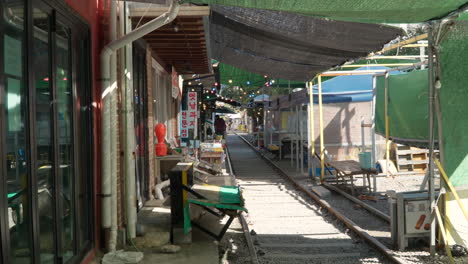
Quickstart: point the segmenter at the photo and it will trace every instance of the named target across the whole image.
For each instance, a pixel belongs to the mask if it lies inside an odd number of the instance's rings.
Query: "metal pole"
[[[270,136],[269,137],[270,139],[269,144],[273,144],[273,114],[272,110],[270,110],[268,111],[269,117],[269,129],[270,127],[269,134]]]
[[[303,141],[303,120],[302,122],[303,114],[303,107],[301,104],[300,109],[300,117],[299,121],[300,137],[300,162],[301,162],[300,166],[301,170],[301,174],[305,173],[304,172],[304,164]]]
[[[385,123],[385,127],[386,147],[386,177],[389,177],[390,154],[390,150],[389,131],[389,123],[388,104],[388,97],[389,81],[388,79],[389,75],[387,71],[385,74]]]
[[[376,143],[375,122],[375,116],[376,96],[376,85],[377,77],[373,75],[373,94],[371,104],[371,127],[372,147],[371,164],[374,169],[376,168]],[[374,192],[378,191],[377,190],[377,177],[375,173],[373,176],[373,180]]]
[[[308,128],[309,142],[308,151],[309,149],[308,162],[308,167],[310,176],[312,176],[315,182],[315,167],[313,162],[315,154],[314,122],[314,118],[313,99],[313,82],[309,82],[309,102],[308,107],[309,117]]]
[[[432,27],[430,25],[428,35],[428,77],[429,81],[428,90],[428,98],[429,130],[429,161],[428,165],[429,175],[429,198],[432,210],[436,206],[434,197],[435,193],[434,178],[434,165],[433,161],[434,155],[434,75],[433,44]],[[436,243],[435,220],[433,220],[431,224],[430,241],[430,252],[431,256],[435,256]]]
[[[318,78],[318,91],[319,111],[319,117],[320,137],[320,148],[321,168],[321,183],[325,182],[324,181],[325,175],[325,158],[324,137],[323,118],[322,97],[322,86],[321,75],[319,75]]]
[[[266,117],[267,119],[266,113],[265,96],[265,86],[263,86],[262,89],[262,98],[263,116],[263,143],[264,149],[266,146]]]
[[[290,136],[291,134],[290,139],[290,164],[292,169],[293,165],[293,159],[294,155],[293,146],[293,136],[292,136],[293,134],[291,130]],[[291,106],[290,109],[290,114],[289,116],[291,117],[293,112],[293,108]],[[287,127],[290,129],[293,129],[293,127]],[[289,126],[289,122],[288,121],[288,126]]]
[[[295,139],[296,155],[296,170],[300,169],[299,168],[299,107],[300,106],[296,105],[296,116],[295,131],[295,135],[296,141]]]
[[[361,123],[361,148],[362,148],[361,152],[365,152],[366,148],[365,143],[365,121],[363,117],[362,116]]]

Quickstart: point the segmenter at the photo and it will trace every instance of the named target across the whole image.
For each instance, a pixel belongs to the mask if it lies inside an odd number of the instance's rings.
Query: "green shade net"
[[[305,82],[294,81],[290,81],[282,79],[277,79],[273,76],[267,76],[267,79],[262,75],[257,74],[247,71],[241,69],[224,63],[219,63],[220,80],[222,85],[235,86],[248,87],[246,86],[255,87],[262,87],[266,82],[271,80],[275,80],[275,83],[271,86],[278,87],[286,87],[297,88],[305,88]]]
[[[389,119],[389,134],[393,141],[400,143],[417,146],[423,146],[427,145],[428,137],[428,74],[427,70],[411,71],[410,73],[405,74],[393,75],[388,76],[388,91],[389,101],[388,105]],[[377,78],[376,117],[375,125],[376,133],[385,136],[385,77],[381,76]]]
[[[338,20],[373,23],[402,23],[421,22],[436,18],[442,17],[464,5],[468,1],[464,0],[360,0],[337,0],[333,1],[315,0],[298,0],[294,1],[288,0],[193,0],[189,2],[197,3],[212,4],[253,8],[286,11]]]
[[[441,44],[440,52],[441,70],[441,84],[442,84],[440,97],[442,117],[443,139],[445,150],[445,169],[451,181],[454,186],[468,186],[468,78],[468,13],[465,12],[452,28],[445,39]]]

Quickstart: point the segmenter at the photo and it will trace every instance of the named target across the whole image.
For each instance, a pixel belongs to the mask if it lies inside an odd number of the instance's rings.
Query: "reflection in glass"
[[[53,263],[55,250],[54,239],[54,209],[53,188],[54,184],[53,177],[54,173],[53,160],[54,155],[52,118],[53,108],[51,103],[52,99],[52,88],[49,69],[50,61],[49,28],[50,20],[48,14],[34,7],[33,12],[33,22],[34,28],[33,37],[33,52],[32,61],[36,93],[36,121],[37,167],[38,201],[39,226],[40,254],[41,263]]]
[[[31,237],[30,224],[31,218],[28,212],[30,203],[27,186],[28,182],[28,176],[27,163],[29,159],[26,155],[27,151],[27,135],[26,131],[27,113],[27,106],[25,81],[23,69],[23,43],[24,3],[21,1],[16,1],[8,4],[2,1],[0,6],[3,11],[1,18],[3,25],[2,39],[3,43],[3,55],[4,77],[2,81],[5,88],[6,116],[5,121],[5,140],[6,160],[0,161],[6,163],[6,176],[8,208],[7,220],[10,233],[10,257],[11,263],[31,263]]]
[[[72,93],[69,73],[70,63],[70,52],[69,48],[70,38],[70,32],[68,28],[57,22],[56,33],[56,73],[57,101],[58,117],[59,157],[60,175],[62,182],[62,187],[60,191],[61,196],[59,202],[62,203],[61,221],[62,227],[62,254],[65,261],[73,256],[73,230],[74,226],[73,215],[73,183],[74,179],[73,174],[73,153],[72,106]]]

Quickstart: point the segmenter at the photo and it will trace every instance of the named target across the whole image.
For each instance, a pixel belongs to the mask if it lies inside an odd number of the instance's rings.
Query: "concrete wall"
[[[371,117],[371,102],[350,102],[348,103],[341,103],[323,104],[324,139],[325,145],[328,152],[334,160],[351,159],[357,160],[361,147],[362,143],[361,120],[365,119],[366,123],[370,123]],[[274,128],[282,130],[295,131],[294,124],[297,118],[296,113],[289,111],[275,112],[274,117]],[[319,110],[318,105],[314,105],[314,130],[316,150],[319,151],[320,136],[319,123]],[[384,156],[385,139],[377,134],[376,142],[378,145],[377,159],[382,159]],[[307,107],[304,105],[302,115],[299,117],[303,123],[303,130],[304,140],[307,140],[307,130],[308,122]],[[371,144],[371,136],[370,128],[365,128],[365,142],[370,152]]]

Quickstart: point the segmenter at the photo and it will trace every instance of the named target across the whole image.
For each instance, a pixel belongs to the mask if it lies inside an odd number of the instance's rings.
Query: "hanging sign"
[[[184,110],[182,111],[181,112],[181,138],[188,138],[188,111]]]
[[[176,99],[179,95],[180,91],[179,84],[179,79],[178,74],[175,69],[176,68],[172,67],[172,97]]]
[[[197,111],[197,106],[198,102],[197,101],[197,92],[188,92],[187,96],[188,122],[189,122],[188,127],[190,129],[194,129],[194,131],[196,130],[197,126],[197,120],[198,116]]]

